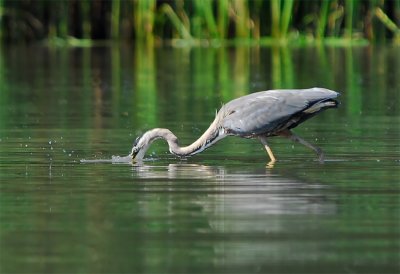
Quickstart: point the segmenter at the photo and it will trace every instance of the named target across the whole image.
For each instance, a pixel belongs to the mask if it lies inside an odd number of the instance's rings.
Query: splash
[[[112,156],[111,159],[81,159],[80,162],[83,163],[132,163],[133,161],[132,155],[128,154],[130,155],[124,156]]]

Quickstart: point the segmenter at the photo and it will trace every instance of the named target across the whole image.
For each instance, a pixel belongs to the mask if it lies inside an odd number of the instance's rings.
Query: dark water
[[[151,50],[131,47],[61,48],[8,46],[1,48],[0,69],[0,273],[400,273],[400,247],[399,192],[400,162],[400,49],[395,47],[325,48],[192,48]],[[168,154],[166,144],[161,141],[152,145],[143,165],[101,163],[81,164],[80,159],[110,159],[112,155],[127,155],[135,136],[153,127],[168,127],[179,136],[183,144],[189,144],[206,129],[221,103],[250,92],[275,88],[307,88],[315,85],[341,91],[341,108],[329,110],[299,127],[295,132],[325,150],[327,161],[321,165],[307,149],[283,139],[271,139],[271,146],[279,162],[268,168],[266,153],[257,141],[228,138],[201,154],[186,160],[180,160]]]

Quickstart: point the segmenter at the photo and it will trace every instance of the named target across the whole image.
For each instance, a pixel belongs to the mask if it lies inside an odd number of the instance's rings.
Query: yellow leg
[[[275,156],[274,156],[272,151],[270,147],[267,145],[265,145],[265,148],[271,160],[271,162],[275,162],[276,160]]]
[[[264,146],[270,158],[270,163],[269,161],[268,166],[272,166],[276,161],[276,159],[272,151],[267,142],[267,138],[265,137],[260,137],[260,140],[261,142]]]

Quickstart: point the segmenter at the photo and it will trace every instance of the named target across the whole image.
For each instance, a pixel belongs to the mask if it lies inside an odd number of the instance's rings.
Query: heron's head
[[[136,159],[137,156],[144,146],[143,141],[141,141],[143,135],[141,135],[136,138],[133,144],[131,152],[132,159]]]
[[[150,144],[151,139],[147,135],[149,134],[143,134],[135,139],[130,155],[131,155],[133,160],[138,161],[142,160]]]
[[[135,143],[134,141],[133,146],[130,155],[131,156],[133,161],[141,161],[145,155],[146,152],[153,141],[160,138],[166,139],[168,143],[173,142],[177,142],[176,136],[171,133],[168,129],[157,128],[149,130],[142,135],[136,138]]]

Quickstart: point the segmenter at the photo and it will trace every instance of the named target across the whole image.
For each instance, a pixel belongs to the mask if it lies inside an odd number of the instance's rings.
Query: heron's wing
[[[293,115],[305,109],[316,102],[325,100],[337,97],[338,93],[325,89],[316,88],[304,90],[274,90],[254,93],[246,96],[241,97],[230,102],[223,107],[221,111],[224,116],[222,123],[223,127],[227,129],[234,134],[245,136],[261,134],[272,131],[287,121]]]

